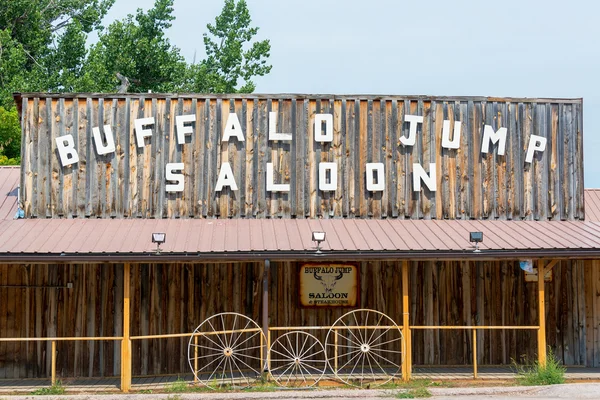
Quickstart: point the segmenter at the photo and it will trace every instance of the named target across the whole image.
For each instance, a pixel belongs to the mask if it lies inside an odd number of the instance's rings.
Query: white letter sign
[[[177,184],[166,184],[166,192],[183,192],[184,188],[184,174],[174,174],[173,171],[183,171],[184,167],[184,163],[166,163],[166,180],[172,182],[177,182]]]
[[[413,167],[413,191],[418,192],[421,190],[421,179],[430,191],[436,191],[436,163],[430,163],[429,166],[430,174],[428,175],[420,164],[414,162]]]
[[[547,138],[535,135],[531,135],[526,155],[525,161],[528,163],[532,163],[535,150],[542,152],[546,149]]]
[[[192,123],[196,121],[196,117],[194,113],[190,115],[182,115],[176,116],[177,140],[178,144],[185,144],[185,135],[191,134],[193,133],[193,129],[191,125],[184,125],[187,123]]]
[[[79,160],[78,154],[74,147],[74,140],[72,135],[67,135],[55,138],[55,140],[59,154],[62,166],[70,165],[78,162]]]
[[[289,192],[290,188],[290,184],[274,184],[274,174],[273,163],[266,163],[266,179],[267,191],[276,192]]]
[[[410,122],[409,131],[409,138],[403,137],[405,136],[400,137],[400,141],[403,145],[408,146],[414,146],[416,139],[417,123],[423,123],[424,118],[422,116],[410,115],[405,115],[405,122]]]
[[[333,142],[333,114],[315,114],[314,132],[315,142]],[[325,133],[323,134],[322,123],[325,122]]]
[[[147,118],[141,118],[134,121],[136,136],[138,147],[144,147],[145,143],[144,142],[144,137],[151,137],[152,133],[151,129],[144,129],[144,126],[153,125],[156,123],[154,117],[149,117]]]
[[[323,162],[319,164],[319,189],[322,191],[335,191],[337,187],[337,163],[329,162]],[[330,177],[330,181],[331,182],[327,183],[327,171],[329,171]]]
[[[483,137],[482,142],[482,146],[481,153],[488,153],[489,149],[489,145],[490,141],[494,144],[500,141],[498,148],[498,155],[504,155],[506,142],[507,128],[500,128],[496,133],[490,125],[485,125]]]
[[[368,191],[385,191],[385,184],[384,163],[366,163],[366,185]]]
[[[221,166],[215,189],[217,192],[222,190],[224,186],[230,186],[232,191],[237,191],[238,189],[234,176],[233,172],[229,163],[223,162]]]
[[[269,131],[268,140],[276,140],[287,141],[292,140],[292,133],[276,133],[277,117],[277,112],[269,112]]]
[[[100,155],[109,154],[107,153],[115,152],[115,146],[113,133],[110,125],[104,125],[104,133],[106,137],[106,146],[104,146],[101,136],[99,127],[93,127],[92,130],[97,152]]]
[[[453,138],[454,139],[450,140],[450,120],[443,120],[442,141],[442,147],[450,149],[458,149],[460,145],[461,123],[460,121],[455,121],[454,125]]]
[[[241,142],[245,141],[241,125],[238,118],[236,113],[229,113],[223,135],[222,141],[225,142],[229,141],[230,137],[235,137]]]

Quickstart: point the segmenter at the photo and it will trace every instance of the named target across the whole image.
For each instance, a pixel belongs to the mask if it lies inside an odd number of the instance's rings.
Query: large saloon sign
[[[28,216],[51,217],[302,217],[575,219],[583,217],[581,197],[581,100],[534,99],[454,98],[379,96],[226,95],[222,96],[178,95],[47,95],[22,95],[24,136],[22,193],[23,206]]]

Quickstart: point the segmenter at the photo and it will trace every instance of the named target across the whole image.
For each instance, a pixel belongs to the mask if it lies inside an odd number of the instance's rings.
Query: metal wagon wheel
[[[272,377],[278,385],[285,387],[311,387],[317,384],[324,374],[327,366],[327,361],[323,344],[314,336],[308,333],[300,331],[293,331],[284,334],[277,338],[272,344],[269,350],[269,371]]]
[[[403,360],[403,338],[402,333],[395,322],[388,316],[378,311],[366,309],[359,309],[345,314],[336,321],[328,332],[326,339],[326,348],[329,365],[333,370],[337,378],[347,384],[358,387],[372,387],[381,385],[401,376],[401,367]]]
[[[265,356],[263,350],[266,341],[261,328],[251,319],[241,314],[228,312],[214,315],[202,322],[194,331],[188,345],[188,361],[194,375],[199,382],[212,389],[228,387],[247,387],[260,377],[263,369]]]

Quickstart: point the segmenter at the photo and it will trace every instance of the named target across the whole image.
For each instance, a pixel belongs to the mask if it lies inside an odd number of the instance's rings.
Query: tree
[[[220,15],[216,17],[215,24],[207,24],[208,34],[204,34],[204,41],[207,58],[198,64],[191,65],[188,70],[189,79],[186,89],[193,92],[200,92],[231,93],[236,92],[249,93],[255,91],[255,85],[251,79],[256,76],[263,76],[269,73],[272,67],[266,61],[270,55],[270,46],[269,39],[250,43],[259,30],[255,27],[251,27],[251,18],[245,0],[226,0]]]
[[[165,34],[174,19],[173,12],[173,0],[156,0],[154,7],[145,13],[139,8],[135,16],[129,15],[124,19],[113,22],[104,32],[100,34],[98,43],[92,47],[84,69],[84,76],[79,89],[83,91],[90,91],[111,92],[115,91],[118,83],[116,73],[128,78],[131,84],[128,91],[137,92],[146,92],[150,90],[157,92],[171,92],[180,89],[185,77],[186,64],[178,48],[171,44]]]

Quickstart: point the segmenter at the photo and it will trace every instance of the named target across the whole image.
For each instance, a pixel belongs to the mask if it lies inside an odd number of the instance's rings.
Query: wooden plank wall
[[[23,141],[21,197],[27,218],[63,217],[220,218],[316,217],[497,219],[583,219],[582,100],[414,97],[232,95],[212,96],[141,95],[137,96],[103,95],[45,96],[39,94],[22,97]],[[424,185],[420,192],[413,193],[412,164],[419,163],[428,171],[430,162],[436,163],[437,191],[431,193]],[[507,128],[506,155],[498,155],[498,145],[492,146],[489,154],[480,153],[484,125]],[[165,164],[180,161],[185,165],[185,190],[178,194],[165,192]],[[116,153],[97,156],[91,128],[110,124],[115,137]],[[339,171],[337,189],[333,192],[318,191],[318,162],[337,162]],[[54,138],[71,134],[81,161],[71,166],[61,167]],[[318,113],[332,113],[334,118],[334,141],[322,144],[314,141],[314,116]],[[385,165],[386,186],[383,192],[366,191],[365,163],[380,162]],[[461,121],[461,145],[459,149],[441,149],[443,120]],[[239,190],[214,192],[220,166],[224,161],[231,164]],[[193,134],[181,145],[176,143],[175,116],[196,114]],[[133,123],[134,119],[155,116],[152,138],[146,138],[144,148],[137,147]],[[246,141],[220,141],[229,113],[237,113]],[[409,123],[403,121],[407,114],[424,116],[424,123],[418,127],[416,145],[407,147],[400,143],[400,137],[409,135]],[[546,151],[536,156],[532,165],[524,162],[531,134],[542,136],[548,140]],[[270,111],[278,114],[277,132],[293,133],[292,142],[268,141]],[[266,191],[266,165],[274,163],[275,183],[290,183],[290,193]]]
[[[0,333],[2,337],[99,336],[119,336],[122,331],[122,265],[0,265]],[[219,312],[236,311],[261,322],[262,265],[251,263],[231,264],[133,264],[131,274],[131,335],[141,335],[191,332],[206,318]],[[537,283],[526,283],[517,264],[510,262],[428,262],[411,262],[410,269],[410,325],[537,325]],[[567,365],[600,366],[600,261],[563,261],[553,268],[553,280],[546,285],[547,314],[547,343]],[[330,325],[348,309],[311,309],[298,307],[298,264],[290,262],[271,264],[270,325],[275,326],[315,326]],[[111,342],[67,342],[58,344],[57,369],[59,376],[118,376],[120,371],[120,344]],[[401,264],[394,262],[361,262],[360,307],[383,311],[398,323],[402,320],[401,285]],[[413,334],[413,360],[416,365],[470,365],[472,357],[472,336],[469,331],[415,330]],[[187,373],[187,339],[133,340],[133,374]],[[494,365],[536,359],[536,331],[480,331],[478,338],[479,364]],[[0,378],[45,377],[50,373],[49,343],[0,343]],[[11,285],[64,286],[68,282],[73,282],[73,289],[6,288]],[[326,332],[322,330],[315,335],[323,340]]]

